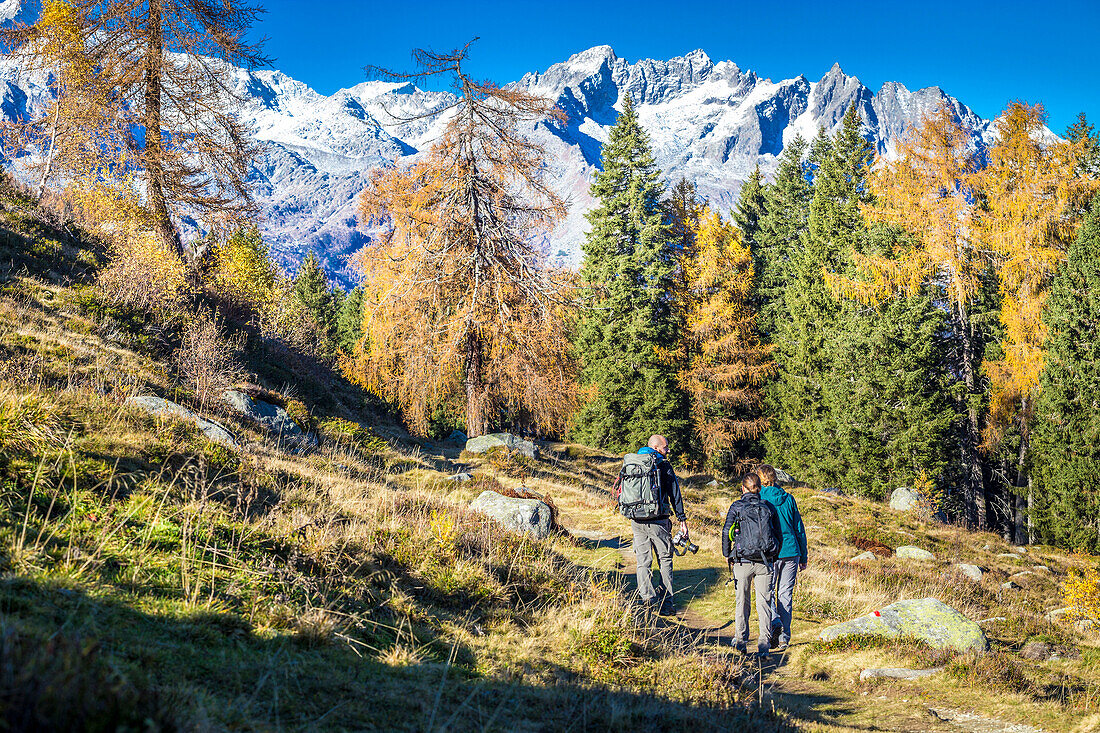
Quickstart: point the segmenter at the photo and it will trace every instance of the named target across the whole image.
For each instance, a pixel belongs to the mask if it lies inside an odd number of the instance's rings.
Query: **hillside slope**
[[[730,646],[732,602],[717,536],[732,489],[705,476],[685,476],[685,496],[699,553],[677,560],[676,585],[685,610],[677,620],[655,618],[630,604],[634,567],[627,522],[617,515],[609,491],[620,458],[583,446],[547,442],[539,459],[463,453],[461,445],[413,440],[352,385],[307,362],[251,363],[254,393],[306,407],[296,416],[323,437],[320,451],[294,456],[218,404],[195,402],[147,329],[99,305],[87,282],[101,260],[80,233],[55,229],[22,200],[0,200],[0,544],[0,717],[13,729],[480,730],[1014,730],[1085,731],[1100,727],[1100,655],[1095,638],[1044,616],[1060,602],[1060,585],[1069,572],[1097,561],[1042,547],[1015,550],[996,537],[923,521],[867,501],[794,488],[809,531],[811,564],[796,593],[795,645],[763,665],[736,656]],[[823,626],[867,613],[896,600],[933,596],[982,622],[993,651],[985,656],[939,652],[904,640],[883,643],[861,638],[823,644],[812,641]],[[481,491],[522,486],[552,496],[563,532],[540,543],[504,531],[465,508]],[[153,417],[127,402],[135,393],[172,398],[223,424],[238,438],[236,449],[211,442],[185,419]],[[904,543],[932,550],[935,561],[850,561],[865,547],[890,550]],[[859,681],[862,669],[886,666],[945,669],[918,681]],[[949,571],[960,560],[988,569],[977,584]],[[1038,662],[1020,654],[1028,642],[1046,643],[1054,655]],[[473,473],[470,482],[449,480],[459,470]]]

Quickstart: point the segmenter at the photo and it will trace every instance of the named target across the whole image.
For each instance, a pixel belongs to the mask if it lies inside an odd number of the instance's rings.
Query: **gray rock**
[[[1044,614],[1043,618],[1044,620],[1052,623],[1056,623],[1064,619],[1073,609],[1070,607],[1064,607],[1051,610]]]
[[[905,487],[898,487],[891,494],[889,505],[891,509],[898,511],[911,511],[919,508],[921,503],[924,499],[923,495],[916,491]]]
[[[538,458],[539,453],[538,449],[532,442],[524,440],[508,433],[492,433],[468,439],[465,445],[465,451],[476,454],[482,454],[493,448],[503,447],[511,451],[517,452],[529,458]]]
[[[464,443],[468,440],[468,436],[460,430],[453,430],[451,434],[448,436],[444,442],[453,443]]]
[[[1012,548],[1013,552],[1020,554],[1027,554],[1027,548],[1022,546],[1016,546]]]
[[[866,551],[852,558],[851,557],[851,562],[861,561],[873,561],[877,559],[875,555],[871,551]]]
[[[1021,559],[1018,555],[1010,553],[1002,553],[997,555],[998,558],[1018,560]]]
[[[978,621],[979,624],[992,623],[999,622],[1003,622],[1007,621],[1007,617],[999,616],[985,619]]]
[[[233,449],[239,449],[240,445],[235,435],[223,426],[200,416],[196,413],[176,403],[149,395],[132,395],[127,400],[127,404],[133,405],[151,414],[158,416],[175,416],[191,422],[204,434],[207,439]]]
[[[718,488],[720,484],[719,483],[716,479],[713,479],[707,483],[706,486],[710,488]]]
[[[292,453],[307,453],[319,447],[315,436],[303,430],[284,408],[255,398],[244,392],[236,390],[228,390],[223,393],[223,400],[237,413],[256,424],[266,433],[278,441],[279,446]]]
[[[880,678],[907,680],[918,679],[931,676],[943,671],[943,667],[919,670],[900,668],[872,668],[861,671],[859,678],[862,682],[868,679],[882,679]]]
[[[529,534],[537,539],[545,538],[552,533],[552,515],[550,507],[543,502],[536,499],[525,499],[506,497],[492,491],[483,491],[470,505],[470,509],[491,518],[509,530]]]
[[[1031,567],[1034,571],[1039,572],[1049,573],[1051,572],[1049,567],[1044,565],[1035,565]]]
[[[983,571],[979,566],[967,563],[956,563],[953,567],[958,573],[975,582],[980,582],[983,576]]]
[[[1022,571],[1009,576],[1009,580],[1019,583],[1022,582],[1027,582],[1034,578],[1039,578],[1038,574],[1032,571]]]
[[[471,474],[464,472],[449,476],[446,480],[450,481],[461,482],[472,480],[474,478]]]
[[[775,468],[776,478],[778,484],[783,485],[793,484],[796,483],[796,479],[782,469],[778,468]]]
[[[928,551],[918,547],[910,545],[911,546],[901,546],[895,549],[895,555],[900,558],[926,561],[935,560],[934,554]]]
[[[1048,643],[1036,641],[1028,642],[1021,650],[1019,654],[1023,657],[1035,661],[1045,661],[1051,658],[1054,653],[1054,648]]]
[[[963,651],[987,651],[988,643],[979,625],[935,598],[899,601],[869,615],[829,627],[822,631],[819,638],[824,641],[829,641],[852,634],[869,634],[890,637],[907,636],[921,639],[936,648],[951,648]]]
[[[1017,583],[1011,581],[1007,581],[1000,586],[1004,590],[1018,590],[1021,588]]]
[[[821,493],[825,494],[829,494],[838,496],[842,496],[844,495],[843,491],[838,488],[834,487],[830,487],[823,489]]]

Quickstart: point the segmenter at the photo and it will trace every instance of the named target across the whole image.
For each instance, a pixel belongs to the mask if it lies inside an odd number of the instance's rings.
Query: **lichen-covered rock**
[[[1028,642],[1021,650],[1019,654],[1023,657],[1035,661],[1045,661],[1051,658],[1054,653],[1054,648],[1048,643],[1037,641]]]
[[[935,560],[934,554],[921,548],[914,546],[901,546],[895,549],[895,555],[899,558],[926,561]]]
[[[866,551],[862,553],[852,558],[851,557],[851,562],[873,561],[876,560],[876,556],[871,551]]]
[[[531,442],[508,433],[492,433],[468,439],[465,446],[465,450],[471,453],[480,454],[496,447],[503,447],[511,451],[517,452],[529,458],[538,458],[538,448]]]
[[[779,485],[787,485],[796,483],[796,479],[782,469],[778,468],[775,468],[776,480]]]
[[[956,563],[953,567],[956,572],[975,582],[981,581],[983,574],[982,569],[976,565],[965,563]]]
[[[911,511],[919,508],[924,499],[923,495],[916,491],[905,487],[898,487],[891,494],[889,505],[891,509],[898,511]]]
[[[204,434],[207,439],[233,449],[240,449],[239,443],[235,435],[223,426],[200,416],[196,413],[176,403],[149,395],[131,395],[127,400],[127,404],[133,405],[151,414],[158,416],[172,415],[191,422]]]
[[[951,648],[963,651],[987,651],[988,642],[979,625],[935,598],[925,599],[899,601],[869,615],[826,628],[820,635],[820,639],[827,641],[854,634],[867,634],[889,637],[916,637],[936,648]]]
[[[470,509],[493,519],[506,528],[517,532],[529,534],[538,539],[545,538],[552,533],[552,510],[547,504],[536,499],[527,499],[506,497],[492,491],[483,491],[470,505]]]
[[[245,418],[255,423],[266,433],[276,439],[281,447],[292,453],[306,453],[318,448],[317,438],[303,429],[284,408],[253,397],[245,392],[237,390],[228,390],[223,393],[223,398],[230,408]]]
[[[934,668],[920,670],[901,668],[874,668],[862,670],[859,677],[862,682],[868,679],[896,679],[907,680],[918,679],[934,675],[944,670],[943,666]]]
[[[458,482],[463,482],[468,481],[473,479],[473,476],[469,473],[464,472],[460,472],[450,476],[448,476],[446,480]]]

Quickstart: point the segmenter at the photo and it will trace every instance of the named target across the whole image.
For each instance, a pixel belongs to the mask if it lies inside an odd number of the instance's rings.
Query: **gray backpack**
[[[628,454],[624,456],[623,465],[616,483],[620,514],[624,516],[636,520],[654,519],[661,515],[661,500],[658,455],[648,454]]]

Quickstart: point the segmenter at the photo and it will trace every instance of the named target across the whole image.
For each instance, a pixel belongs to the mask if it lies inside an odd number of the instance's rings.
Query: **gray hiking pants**
[[[735,626],[736,642],[741,646],[747,646],[749,635],[749,619],[752,590],[756,591],[756,609],[758,625],[758,635],[757,648],[760,653],[768,653],[770,646],[770,639],[773,613],[771,596],[772,582],[772,572],[768,565],[758,562],[737,562],[732,565],[736,584],[736,601]]]
[[[655,553],[658,561],[663,586],[669,598],[673,596],[672,563],[673,552],[672,547],[671,521],[666,519],[662,521],[646,522],[631,521],[633,533],[633,545],[636,556],[638,593],[645,602],[653,601],[657,594],[652,582],[652,570],[651,565]]]
[[[775,616],[773,622],[773,629],[779,631],[779,641],[784,642],[789,642],[791,637],[791,628],[793,609],[793,594],[797,578],[799,561],[795,559],[781,559],[774,562],[773,571],[772,589],[769,597],[775,602]]]

